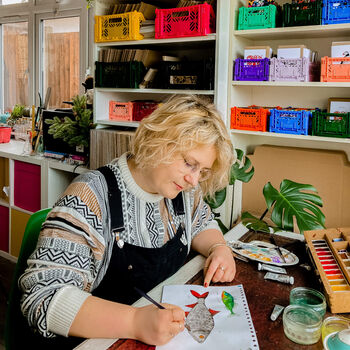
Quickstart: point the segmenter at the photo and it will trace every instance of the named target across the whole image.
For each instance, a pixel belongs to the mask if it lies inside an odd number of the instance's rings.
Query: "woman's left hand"
[[[211,281],[216,282],[230,282],[234,279],[236,272],[236,268],[235,261],[232,254],[231,248],[226,246],[219,246],[214,249],[206,260],[204,268],[204,285],[205,287],[209,286]]]

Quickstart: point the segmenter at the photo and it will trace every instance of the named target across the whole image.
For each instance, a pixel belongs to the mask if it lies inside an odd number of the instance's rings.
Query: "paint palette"
[[[249,259],[261,262],[266,264],[270,264],[280,266],[288,266],[298,264],[299,260],[297,256],[289,251],[281,247],[280,250],[283,256],[285,261],[283,261],[275,245],[266,242],[260,241],[253,241],[246,243],[239,241],[229,241],[228,244],[234,252]]]
[[[305,232],[304,235],[316,266],[320,274],[332,313],[341,313],[350,312],[350,228],[340,228],[338,229],[333,229],[309,231]]]

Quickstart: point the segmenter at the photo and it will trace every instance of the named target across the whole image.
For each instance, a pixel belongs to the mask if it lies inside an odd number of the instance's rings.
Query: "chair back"
[[[27,322],[21,312],[20,303],[21,293],[18,287],[18,279],[24,271],[27,266],[27,261],[30,256],[36,247],[41,227],[51,209],[43,209],[32,214],[27,223],[21,245],[20,251],[12,281],[6,313],[5,328],[5,344],[6,350],[10,350],[21,349],[20,344],[23,343],[21,340],[26,339],[25,335],[29,330]]]

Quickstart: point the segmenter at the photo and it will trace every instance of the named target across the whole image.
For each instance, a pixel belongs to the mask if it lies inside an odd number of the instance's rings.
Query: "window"
[[[2,25],[3,61],[2,73],[3,79],[3,88],[4,110],[7,111],[11,110],[15,104],[29,105],[28,94],[28,22],[21,22],[19,23],[10,23]]]
[[[79,17],[70,17],[55,19],[43,20],[42,24],[43,30],[43,70],[42,68],[43,75],[42,79],[43,83],[43,91],[45,94],[49,86],[51,89],[50,102],[49,104],[50,108],[68,107],[62,101],[71,101],[72,97],[79,94],[80,81],[79,70],[79,54],[80,50],[79,43]]]
[[[14,104],[23,104],[27,106],[36,105],[43,101],[46,96],[47,87],[51,87],[51,94],[49,108],[68,107],[62,101],[70,101],[75,95],[83,93],[82,83],[88,65],[88,55],[92,56],[91,49],[88,51],[88,13],[85,0],[0,0],[0,113],[13,109]]]

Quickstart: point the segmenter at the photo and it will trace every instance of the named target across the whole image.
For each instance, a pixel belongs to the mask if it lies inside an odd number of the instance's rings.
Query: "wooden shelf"
[[[237,37],[254,40],[289,39],[304,39],[305,37],[312,38],[342,37],[350,35],[350,28],[349,24],[335,24],[333,25],[315,25],[311,26],[289,27],[270,28],[266,29],[252,30],[234,30],[234,35]]]

